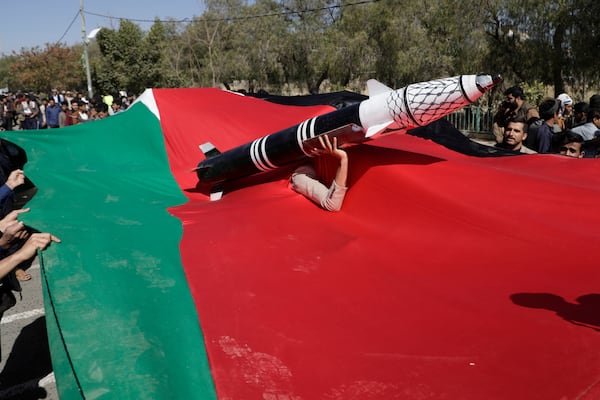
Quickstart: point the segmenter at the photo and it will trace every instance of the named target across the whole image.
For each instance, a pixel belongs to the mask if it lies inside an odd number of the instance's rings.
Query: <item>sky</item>
[[[37,46],[44,49],[46,43],[55,43],[59,41],[69,46],[82,42],[82,21],[79,13],[81,0],[26,0],[25,2],[17,0],[3,0],[0,8],[2,17],[0,24],[0,54],[9,55],[14,51],[19,53],[22,48],[30,49]],[[137,24],[146,32],[153,23],[135,20],[148,20],[172,18],[178,20],[190,19],[195,16],[200,16],[204,9],[204,0],[83,0],[86,30],[87,34],[95,28],[102,27],[118,29],[120,19],[128,19]],[[92,15],[97,13],[103,16]]]

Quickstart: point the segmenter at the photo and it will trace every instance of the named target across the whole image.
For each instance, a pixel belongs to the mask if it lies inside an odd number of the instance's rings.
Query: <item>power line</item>
[[[154,19],[150,20],[146,19],[135,19],[131,18],[117,17],[86,11],[84,11],[85,14],[104,18],[111,19],[115,19],[121,21],[125,20],[135,22],[152,22],[150,23],[157,22],[167,23],[170,22],[189,22],[190,20],[189,18],[185,18],[180,20],[166,20]]]
[[[364,0],[359,2],[344,4],[346,5],[336,5],[326,6],[318,8],[308,9],[299,11],[297,10],[291,10],[282,12],[274,13],[263,14],[251,16],[231,17],[227,17],[219,19],[210,19],[207,21],[212,22],[228,21],[245,20],[256,19],[260,18],[278,16],[295,15],[299,15],[307,13],[329,10],[345,8],[353,6],[361,5],[371,3],[375,3],[381,0]]]
[[[208,22],[213,22],[232,21],[256,19],[276,16],[297,15],[307,13],[344,8],[377,2],[381,0],[363,0],[354,3],[350,3],[343,5],[334,5],[302,10],[291,10],[280,12],[254,15],[248,16],[228,17],[209,19],[205,20]],[[173,23],[190,22],[190,18],[186,18],[181,20],[165,20],[155,19],[151,20],[145,19],[137,19],[111,16],[87,11],[83,13],[103,18],[114,19],[121,21],[126,20],[134,22],[150,22]]]
[[[73,19],[59,40],[56,41],[57,44],[61,42],[64,37],[66,36],[73,24],[77,18],[79,14],[79,10],[78,10],[75,15]]]
[[[344,8],[377,2],[381,0],[362,0],[357,2],[343,5],[334,5],[316,8],[301,10],[291,10],[280,12],[246,16],[217,18],[205,20],[208,22],[236,21],[264,18],[277,16],[298,15],[314,12]],[[145,19],[141,19],[118,17],[87,11],[83,10],[84,14],[109,19],[115,19],[121,21],[126,20],[134,22],[139,22],[152,23],[156,22],[167,23],[181,23],[190,22],[191,18],[186,18],[177,20]],[[78,10],[75,14],[72,20],[59,40],[56,41],[57,44],[61,42],[70,30],[77,18],[81,10]]]

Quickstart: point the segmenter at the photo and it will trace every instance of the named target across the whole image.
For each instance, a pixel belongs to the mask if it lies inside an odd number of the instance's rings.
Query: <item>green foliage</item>
[[[145,34],[137,25],[128,21],[123,21],[118,30],[102,29],[97,36],[97,41],[101,54],[95,65],[95,79],[98,87],[102,93],[109,93],[113,94],[123,90],[129,93],[140,93],[148,87],[160,87],[177,86],[177,78],[170,69],[167,60],[167,46],[171,32],[168,26],[159,21],[155,21],[150,30]]]
[[[6,87],[11,88],[15,88],[19,86],[18,82],[10,71],[11,71],[11,66],[15,61],[17,57],[15,55],[11,55],[0,58],[0,87],[2,88]]]
[[[104,29],[100,30],[96,37],[102,56],[95,69],[98,88],[101,94],[114,94],[122,90],[140,93],[144,88],[144,77],[143,73],[147,67],[146,63],[142,56],[143,48],[143,33],[139,26],[129,21],[122,21],[118,30]]]
[[[49,92],[51,88],[63,88],[80,87],[85,73],[83,66],[80,61],[82,56],[81,46],[67,47],[61,44],[46,44],[44,48],[35,47],[31,49],[22,49],[19,54],[14,53],[9,60],[6,81],[11,90],[21,90]]]
[[[544,99],[548,97],[545,92],[546,87],[543,83],[539,81],[529,83],[525,82],[520,85],[521,86],[526,97],[528,103],[532,105],[537,107]]]
[[[270,0],[258,0],[252,5],[241,8],[238,15],[240,19],[233,24],[232,40],[229,52],[233,54],[229,75],[233,80],[244,79],[248,81],[249,91],[254,92],[256,88],[266,88],[273,86],[280,88],[283,81],[283,67],[279,60],[283,51],[287,29],[287,23],[281,15],[283,9],[281,5]],[[253,18],[258,15],[270,16],[261,18]]]
[[[589,0],[562,0],[551,2],[540,2],[533,0],[506,0],[497,2],[487,26],[490,51],[487,63],[500,67],[504,76],[513,81],[537,81],[553,86],[556,94],[564,92],[567,86],[574,93],[583,96],[591,86],[597,86],[600,81],[600,72],[596,66],[596,55],[599,45],[600,21],[597,17],[600,7],[597,2]]]
[[[187,23],[156,21],[147,33],[131,21],[122,21],[117,29],[102,29],[89,47],[94,89],[103,93],[128,92],[139,93],[148,87],[222,86],[228,88],[246,87],[250,92],[263,89],[289,93],[293,87],[298,91],[315,93],[327,88],[362,90],[366,79],[375,78],[392,87],[443,76],[479,72],[500,73],[505,79],[505,87],[516,83],[533,82],[532,86],[552,86],[557,93],[566,91],[581,98],[600,84],[600,71],[596,66],[596,56],[600,43],[600,3],[590,0],[560,0],[545,3],[531,0],[428,0],[417,2],[400,0],[205,0],[206,12]],[[80,47],[54,49],[49,45],[45,50],[35,48],[0,59],[0,84],[42,90],[52,86],[79,88],[86,86]]]

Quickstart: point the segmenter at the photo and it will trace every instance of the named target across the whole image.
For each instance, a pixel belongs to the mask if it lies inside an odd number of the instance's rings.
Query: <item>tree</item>
[[[142,48],[142,56],[140,64],[141,68],[139,77],[143,86],[148,87],[169,87],[177,85],[177,80],[170,70],[167,60],[167,51],[166,53],[168,39],[167,34],[167,29],[163,23],[157,20],[143,39]]]
[[[356,82],[364,83],[367,79],[375,78],[375,71],[379,50],[370,37],[371,28],[368,24],[369,15],[374,8],[372,4],[367,4],[356,6],[346,6],[342,3],[339,17],[335,21],[333,28],[329,33],[329,39],[333,46],[334,50],[328,54],[330,61],[329,79],[336,88],[350,88],[356,91],[363,90]]]
[[[117,31],[111,29],[103,28],[96,34],[96,39],[102,56],[95,68],[98,89],[100,94],[115,94],[124,89],[127,82],[126,75],[127,62],[129,50],[122,35]],[[128,25],[125,21],[120,24],[121,27]],[[141,44],[141,36],[137,45]]]
[[[565,82],[571,86],[576,94],[583,98],[590,88],[597,87],[600,82],[600,70],[598,67],[597,55],[600,48],[600,20],[598,16],[600,13],[600,2],[589,0],[574,0],[567,3],[565,8],[568,12],[565,18],[572,24],[567,26],[566,32],[569,39],[569,46],[564,50],[564,54],[567,67],[563,75]]]
[[[123,90],[129,93],[141,93],[148,87],[160,86],[164,82],[163,75],[163,57],[165,49],[166,32],[162,24],[158,21],[154,23],[149,33],[145,35],[141,28],[133,22],[125,20],[121,22],[117,31],[110,29],[101,29],[96,38],[102,56],[96,71],[97,84],[101,92],[113,94]]]
[[[51,88],[79,88],[84,87],[85,71],[83,66],[81,46],[67,47],[62,44],[47,44],[44,49],[37,47],[29,49],[22,49],[20,53],[12,53],[13,60],[10,65],[9,69],[13,79],[13,84],[19,86],[16,90],[41,91],[49,92]]]
[[[505,76],[517,82],[532,82],[539,81],[554,88],[555,96],[565,91],[567,86],[582,96],[590,85],[598,83],[600,76],[595,55],[599,46],[600,22],[596,16],[600,9],[600,5],[590,0],[563,0],[552,2],[539,2],[532,0],[503,0],[496,3],[487,28],[490,49],[489,62],[502,68]]]
[[[361,90],[366,79],[375,78],[392,87],[400,87],[413,82],[451,75],[482,72],[500,73],[508,84],[520,84],[537,89],[552,86],[556,94],[566,91],[581,97],[600,84],[600,71],[597,67],[596,56],[600,43],[600,3],[590,0],[560,0],[545,3],[532,0],[432,0],[417,2],[397,0],[205,0],[206,11],[188,23],[155,21],[148,33],[130,21],[122,21],[118,30],[102,29],[90,47],[90,58],[94,84],[100,92],[116,93],[121,90],[138,93],[149,87],[233,86],[246,81],[249,90],[272,89],[285,93],[304,92],[317,93],[325,88]],[[84,87],[84,69],[80,46],[47,45],[45,49],[34,48],[2,59],[0,63],[0,82],[28,90],[45,90],[53,86],[73,88]]]
[[[201,17],[202,27],[201,33],[198,38],[204,46],[204,64],[205,70],[210,79],[210,85],[214,87],[222,83],[228,90],[230,87],[229,82],[238,78],[237,71],[244,66],[242,54],[238,52],[234,44],[235,34],[235,26],[241,11],[244,8],[242,0],[211,0],[207,2],[207,12]]]
[[[180,43],[182,47],[182,52],[178,54],[183,62],[190,70],[191,86],[217,86],[223,81],[222,77],[230,66],[227,62],[226,51],[231,47],[230,43],[232,22],[229,21],[235,11],[241,7],[241,2],[234,0],[230,1],[212,0],[207,2],[207,11],[200,17],[195,19],[184,29]]]
[[[165,54],[164,58],[165,66],[169,72],[167,74],[169,81],[168,86],[193,87],[197,85],[197,71],[199,67],[195,62],[196,61],[190,48],[193,43],[188,32],[189,27],[195,23],[192,21],[188,26],[182,29],[181,24],[173,22],[164,25],[165,29]]]
[[[9,89],[14,88],[20,87],[20,85],[11,72],[11,65],[16,59],[16,55],[11,55],[7,56],[3,56],[0,60],[0,88],[8,87]]]
[[[276,88],[280,90],[283,79],[283,72],[279,59],[287,26],[281,14],[283,9],[280,4],[271,0],[259,0],[250,5],[239,9],[238,18],[232,26],[231,42],[229,62],[231,66],[227,75],[230,79],[239,80],[243,79],[248,81],[249,92],[255,92],[257,87],[263,89]]]
[[[280,50],[279,59],[283,69],[285,83],[297,83],[306,88],[309,93],[318,93],[323,82],[328,79],[331,66],[331,59],[328,55],[335,50],[335,44],[331,40],[332,36],[328,35],[338,16],[335,10],[339,4],[334,0],[287,0],[282,2],[284,9],[287,28],[283,36],[283,45]]]

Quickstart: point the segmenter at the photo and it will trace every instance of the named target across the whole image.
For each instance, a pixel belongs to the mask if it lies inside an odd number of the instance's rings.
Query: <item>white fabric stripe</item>
[[[257,169],[264,171],[261,167],[260,162],[256,159],[255,148],[256,150],[256,145],[259,140],[258,138],[257,140],[253,141],[250,148],[250,153],[251,159]]]
[[[153,93],[153,89],[146,89],[134,102],[134,104],[138,102],[142,102],[160,121],[160,113]]]
[[[267,154],[266,151],[266,143],[268,136],[265,136],[262,141],[260,150],[261,150],[262,159],[269,169],[275,169],[276,167],[269,159]]]
[[[257,144],[256,149],[256,156],[263,169],[263,171],[269,170],[270,169],[268,165],[266,164],[262,153],[261,155],[261,151],[264,147],[264,144],[266,140],[267,137],[262,137]]]
[[[35,309],[15,314],[3,316],[2,320],[1,320],[0,324],[8,324],[18,320],[30,318],[42,315],[45,315],[44,308],[39,308],[41,309]]]
[[[304,127],[307,121],[305,121],[298,125],[297,132],[297,137],[298,145],[299,147],[306,156],[310,156],[310,153],[306,152],[304,149],[303,144],[302,133],[303,125]]]
[[[311,120],[308,120],[303,122],[302,131],[302,141],[308,140],[307,139],[307,127],[310,121]]]
[[[315,135],[314,129],[316,121],[316,117],[310,120],[310,128],[308,134],[308,138],[312,138],[316,136]]]
[[[258,169],[262,171],[266,171],[268,169],[267,167],[262,161],[260,157],[260,149],[261,143],[264,139],[265,138],[261,138],[256,140],[252,143],[252,158],[255,165]]]

